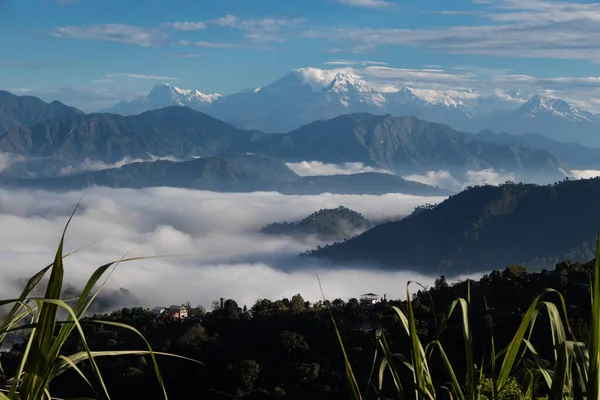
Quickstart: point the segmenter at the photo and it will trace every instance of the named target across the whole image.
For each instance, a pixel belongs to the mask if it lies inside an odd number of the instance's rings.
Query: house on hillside
[[[371,306],[378,302],[379,298],[380,297],[376,294],[372,293],[367,293],[360,296],[359,303],[362,306]]]
[[[187,307],[183,306],[171,305],[168,310],[169,315],[170,315],[174,318],[180,319],[184,319],[188,317],[188,312]]]

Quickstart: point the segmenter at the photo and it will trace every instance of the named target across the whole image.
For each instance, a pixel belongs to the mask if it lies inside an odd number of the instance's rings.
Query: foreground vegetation
[[[23,341],[1,355],[0,399],[32,399],[65,398],[158,399],[221,398],[374,399],[378,398],[437,399],[597,399],[600,385],[600,257],[587,264],[562,262],[552,271],[528,273],[524,267],[513,265],[477,280],[450,284],[441,276],[432,288],[423,288],[403,302],[383,299],[372,306],[362,306],[357,299],[309,303],[299,295],[275,301],[260,299],[248,309],[231,299],[217,301],[209,312],[195,307],[188,319],[180,320],[165,316],[156,317],[143,308],[123,309],[109,314],[86,316],[86,312],[103,284],[102,278],[116,263],[100,266],[76,299],[62,299],[63,260],[62,240],[54,262],[29,281],[19,298],[0,302],[9,307],[0,325],[0,342],[4,342],[9,334],[21,333]],[[38,298],[30,296],[49,273],[45,295]]]

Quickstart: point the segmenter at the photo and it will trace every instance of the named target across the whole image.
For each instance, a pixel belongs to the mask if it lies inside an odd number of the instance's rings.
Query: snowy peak
[[[334,78],[328,86],[322,90],[326,92],[343,93],[372,93],[376,91],[368,85],[366,81],[362,80],[359,76],[349,72],[338,72]]]
[[[575,122],[580,121],[591,121],[594,116],[590,113],[572,106],[564,100],[538,95],[534,95],[531,99],[524,104],[515,111],[516,114],[523,117],[532,118],[543,116],[551,116]]]
[[[160,83],[153,88],[148,94],[147,99],[152,103],[158,103],[163,102],[170,105],[178,105],[185,106],[195,104],[209,104],[221,98],[221,94],[205,94],[197,90],[180,89],[167,83]]]

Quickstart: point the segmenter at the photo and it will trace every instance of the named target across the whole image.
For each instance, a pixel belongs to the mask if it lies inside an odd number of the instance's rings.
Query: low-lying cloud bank
[[[108,261],[118,259],[125,255],[134,256],[186,254],[180,257],[152,259],[121,264],[109,281],[108,289],[127,288],[133,296],[120,296],[132,299],[145,306],[176,304],[188,301],[206,306],[220,297],[233,298],[249,307],[258,298],[279,298],[300,293],[308,300],[317,300],[321,297],[314,269],[318,270],[327,298],[351,298],[366,292],[387,294],[388,298],[403,297],[405,282],[412,279],[429,285],[434,279],[411,273],[378,271],[367,266],[359,270],[343,266],[327,267],[298,260],[297,254],[320,243],[307,243],[288,238],[263,236],[255,232],[268,222],[299,219],[319,209],[343,205],[360,212],[370,219],[392,218],[410,213],[417,205],[440,201],[444,198],[420,197],[397,194],[378,196],[354,196],[332,195],[308,196],[286,196],[276,193],[229,194],[169,188],[127,189],[91,188],[83,191],[60,193],[32,190],[0,190],[0,224],[5,228],[0,235],[0,291],[5,297],[14,293],[21,285],[22,279],[30,276],[52,260],[62,229],[75,204],[83,197],[80,207],[67,232],[65,251],[82,249],[65,260],[67,275],[65,281],[80,287],[95,268]],[[113,304],[117,307],[133,304]]]
[[[467,171],[463,177],[455,177],[450,172],[445,170],[429,171],[424,174],[415,174],[403,176],[404,179],[410,180],[450,190],[459,191],[469,186],[488,184],[497,185],[509,181],[517,181],[516,175],[512,173],[499,172],[492,169],[486,169],[482,170],[475,170]]]
[[[329,164],[317,161],[304,161],[297,163],[286,163],[286,165],[296,173],[301,176],[337,175],[345,175],[368,172],[391,173],[388,170],[367,166],[361,162],[349,162],[341,164]]]
[[[454,191],[459,191],[464,189],[469,186],[488,184],[497,185],[509,181],[518,182],[522,181],[540,184],[544,184],[553,183],[555,180],[549,177],[538,176],[533,180],[523,178],[514,173],[508,173],[491,169],[467,171],[462,177],[450,174],[452,172],[445,170],[441,170],[429,171],[424,174],[415,174],[402,176],[406,179]],[[600,170],[561,170],[565,177],[573,179],[587,179],[600,176]]]
[[[570,176],[576,179],[587,179],[594,178],[600,176],[600,170],[571,170],[570,172]]]
[[[161,157],[149,155],[150,159],[136,159],[128,156],[123,158],[123,159],[114,163],[106,163],[102,161],[87,159],[78,165],[62,168],[59,172],[60,175],[68,175],[92,171],[97,171],[105,169],[119,168],[125,165],[140,162],[156,161],[161,160],[173,161],[176,162],[185,160],[174,157]]]

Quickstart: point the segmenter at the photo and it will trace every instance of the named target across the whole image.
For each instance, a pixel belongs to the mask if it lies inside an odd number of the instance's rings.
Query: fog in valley
[[[188,302],[209,308],[212,301],[221,297],[232,298],[249,307],[259,298],[278,299],[300,293],[308,300],[315,301],[321,298],[316,272],[320,278],[327,298],[352,298],[366,292],[373,292],[393,298],[404,297],[406,280],[415,280],[430,285],[434,279],[414,273],[379,271],[373,268],[322,265],[299,259],[297,255],[322,243],[315,240],[300,241],[290,238],[267,236],[255,232],[269,222],[301,219],[319,209],[343,206],[356,210],[372,220],[386,220],[410,213],[417,205],[442,201],[442,197],[420,197],[398,194],[375,196],[320,195],[316,196],[286,196],[276,193],[229,194],[169,188],[127,189],[91,188],[83,191],[60,193],[32,190],[0,190],[0,222],[5,228],[0,237],[0,292],[13,295],[21,288],[24,280],[52,261],[64,225],[80,198],[81,204],[66,234],[65,251],[80,250],[65,260],[66,275],[65,282],[80,288],[94,269],[106,262],[129,256],[179,255],[175,257],[144,260],[120,264],[106,285],[110,307],[167,305]],[[123,287],[130,292],[118,291]]]

